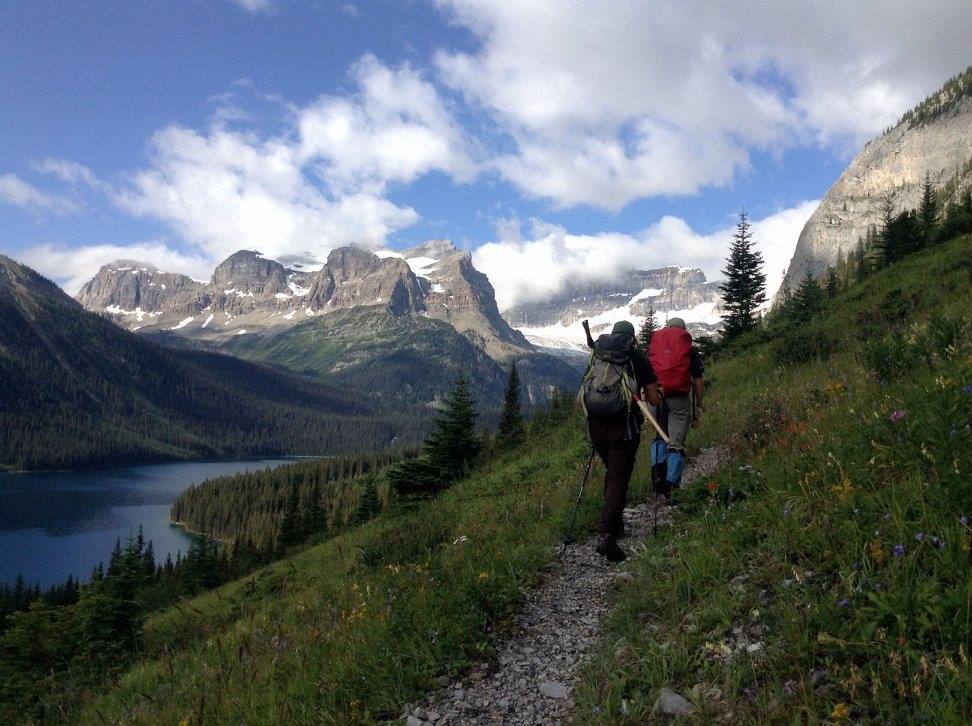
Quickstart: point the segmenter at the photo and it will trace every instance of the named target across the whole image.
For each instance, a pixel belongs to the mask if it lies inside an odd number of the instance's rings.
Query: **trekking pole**
[[[569,528],[568,533],[564,541],[564,546],[563,551],[565,551],[567,546],[572,540],[573,529],[579,507],[593,463],[596,453],[596,449],[592,446],[591,452],[589,457],[576,499]]]

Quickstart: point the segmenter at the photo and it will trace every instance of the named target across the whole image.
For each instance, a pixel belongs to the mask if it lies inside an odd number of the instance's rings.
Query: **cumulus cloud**
[[[734,228],[733,224],[705,235],[696,232],[681,218],[666,216],[639,234],[607,233],[588,235],[572,234],[560,226],[534,221],[529,239],[524,240],[518,224],[505,219],[497,229],[504,237],[474,250],[474,264],[492,280],[500,310],[507,310],[521,303],[548,299],[570,288],[572,283],[615,280],[624,270],[653,268],[675,264],[701,268],[709,279],[719,279]],[[764,255],[768,292],[773,295],[782,281],[783,269],[791,256],[801,229],[819,202],[813,199],[753,222],[753,234],[757,247]]]
[[[99,187],[100,183],[89,168],[75,161],[50,157],[46,157],[32,164],[33,169],[40,173],[52,175],[65,183],[76,185],[86,185],[92,187]]]
[[[28,210],[48,211],[57,214],[67,214],[79,211],[78,205],[71,200],[61,195],[53,194],[43,191],[12,173],[0,174],[0,201]]]
[[[286,107],[285,132],[271,138],[233,126],[218,110],[213,126],[205,132],[174,125],[157,132],[150,142],[150,166],[131,175],[129,182],[113,192],[114,201],[131,214],[161,220],[173,226],[184,240],[208,257],[221,258],[241,248],[256,248],[271,256],[303,254],[325,257],[331,249],[346,244],[381,247],[390,234],[419,220],[416,210],[390,202],[385,196],[389,184],[410,182],[435,169],[465,180],[474,173],[474,164],[464,150],[467,145],[432,85],[407,65],[395,69],[384,66],[372,56],[366,56],[353,66],[351,75],[356,91],[346,96],[324,96],[305,108]],[[235,114],[232,123],[245,123],[246,115]]]
[[[211,259],[177,251],[161,242],[150,241],[128,245],[104,244],[73,248],[50,244],[37,245],[18,252],[17,256],[20,261],[61,285],[69,295],[75,295],[101,266],[120,259],[147,261],[166,271],[185,274],[197,279],[209,279],[213,264]]]
[[[492,117],[513,143],[514,151],[495,160],[491,166],[527,195],[550,198],[557,206],[588,204],[612,210],[643,196],[693,193],[706,186],[726,184],[755,149],[779,151],[795,144],[816,143],[851,149],[893,122],[903,111],[967,63],[967,29],[972,23],[972,4],[956,0],[927,5],[871,0],[857,3],[743,0],[733,3],[639,2],[635,0],[603,0],[595,10],[584,0],[508,3],[501,0],[438,0],[456,22],[470,30],[480,43],[474,52],[439,51],[435,60],[442,80]]]
[[[351,72],[359,91],[350,97],[324,96],[298,113],[299,153],[302,162],[317,162],[319,172],[333,188],[382,188],[389,182],[409,182],[433,169],[444,172],[466,181],[475,173],[475,166],[465,150],[471,145],[444,106],[434,86],[408,65],[394,70],[385,66],[369,54],[354,65]]]

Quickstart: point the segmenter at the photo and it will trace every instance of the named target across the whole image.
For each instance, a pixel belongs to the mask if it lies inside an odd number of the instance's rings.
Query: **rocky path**
[[[559,551],[540,585],[529,594],[511,635],[497,647],[498,656],[494,665],[482,664],[459,682],[443,681],[443,687],[430,695],[423,705],[408,704],[402,717],[409,726],[428,724],[557,724],[567,721],[573,706],[572,692],[584,663],[601,636],[603,620],[609,609],[611,586],[618,581],[631,579],[623,564],[613,566],[595,552],[596,537]],[[624,511],[626,538],[621,542],[630,555],[650,545],[654,512],[651,503],[644,503]],[[713,470],[718,462],[718,450],[708,448],[695,457],[685,476],[685,481]],[[674,513],[674,508],[658,507],[658,527],[668,526]]]

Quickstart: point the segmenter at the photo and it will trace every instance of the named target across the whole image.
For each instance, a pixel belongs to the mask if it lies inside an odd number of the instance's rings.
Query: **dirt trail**
[[[443,683],[443,688],[431,694],[422,705],[408,705],[402,717],[410,726],[426,724],[555,724],[566,722],[573,708],[572,692],[583,665],[601,636],[603,619],[610,607],[612,583],[631,578],[624,565],[612,565],[594,552],[596,537],[569,547],[551,563],[540,585],[529,593],[511,634],[497,646],[498,657],[494,663],[474,669],[463,681]],[[626,538],[621,542],[630,555],[650,545],[643,540],[652,536],[653,508],[649,502],[624,511]],[[683,479],[687,482],[714,470],[719,458],[717,449],[705,449],[692,459]],[[668,526],[674,513],[674,508],[658,507],[658,527]]]

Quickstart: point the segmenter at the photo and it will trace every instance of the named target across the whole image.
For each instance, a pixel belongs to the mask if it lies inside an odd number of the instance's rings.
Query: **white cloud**
[[[170,127],[157,133],[152,142],[152,165],[134,176],[131,186],[116,193],[116,202],[133,214],[155,218],[171,223],[188,243],[205,252],[206,256],[220,259],[242,248],[258,249],[271,256],[306,253],[324,256],[334,247],[351,243],[379,246],[391,231],[412,224],[418,216],[410,207],[400,207],[373,193],[361,192],[330,196],[305,177],[296,148],[281,139],[262,140],[254,136],[217,128],[205,134],[181,127]]]
[[[41,210],[53,212],[57,214],[67,214],[79,211],[78,205],[69,199],[62,196],[48,193],[43,191],[12,173],[0,174],[0,201],[28,210]]]
[[[229,0],[234,4],[253,14],[264,12],[268,13],[276,11],[275,4],[270,0]]]
[[[49,157],[32,163],[32,168],[38,172],[52,175],[66,183],[73,184],[82,184],[92,187],[97,187],[101,184],[89,168],[75,161]]]
[[[562,207],[586,203],[612,210],[643,196],[693,193],[706,186],[727,184],[757,148],[776,151],[795,145],[816,142],[843,150],[854,148],[898,118],[902,112],[967,64],[968,29],[972,24],[972,4],[962,0],[925,4],[871,0],[859,3],[743,0],[735,3],[685,3],[676,1],[604,0],[595,6],[582,0],[506,2],[502,0],[438,0],[459,25],[467,27],[481,44],[474,53],[440,51],[435,58],[442,80],[488,114],[511,141],[514,148],[491,165],[526,195],[545,197]]]
[[[214,260],[176,251],[160,242],[144,242],[130,245],[104,244],[73,248],[49,244],[33,246],[18,252],[16,256],[20,261],[60,284],[68,294],[74,296],[102,265],[121,259],[147,261],[166,271],[186,274],[196,279],[208,279],[213,268]]]
[[[335,188],[381,188],[388,182],[409,182],[428,171],[439,170],[462,179],[470,179],[476,168],[464,149],[470,145],[443,105],[435,87],[407,65],[395,70],[384,66],[373,56],[367,55],[352,67],[352,74],[359,91],[352,97],[325,96],[298,113],[301,162],[319,161],[319,172]]]
[[[351,68],[356,91],[346,97],[324,96],[305,109],[276,104],[285,110],[285,131],[270,138],[230,126],[246,120],[246,115],[236,114],[230,119],[217,111],[215,124],[206,132],[173,125],[156,133],[150,142],[151,165],[131,176],[128,184],[112,192],[115,202],[131,214],[159,219],[172,225],[185,240],[208,257],[221,258],[241,248],[258,249],[269,255],[308,254],[324,257],[334,247],[351,244],[380,247],[391,233],[416,222],[419,216],[412,208],[394,204],[384,196],[390,183],[407,183],[435,169],[465,180],[474,173],[474,165],[464,150],[467,145],[432,85],[408,66],[391,69],[367,55]]]
[[[698,234],[681,218],[666,216],[640,234],[604,233],[589,235],[575,235],[558,226],[534,222],[530,240],[521,239],[519,227],[507,220],[498,228],[506,237],[479,247],[474,253],[474,264],[491,279],[501,311],[521,303],[546,299],[566,289],[573,282],[612,280],[625,270],[678,265],[702,268],[709,279],[719,279],[734,228],[732,224],[709,234]],[[782,279],[783,269],[791,256],[801,229],[818,203],[814,199],[753,222],[753,234],[757,247],[764,255],[768,291],[774,294]]]

